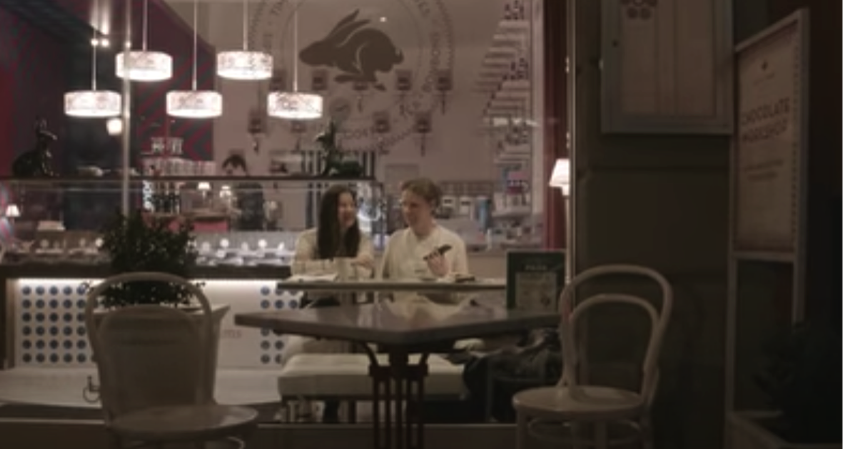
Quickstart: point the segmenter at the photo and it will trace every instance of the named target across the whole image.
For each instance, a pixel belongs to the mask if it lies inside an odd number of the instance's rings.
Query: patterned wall
[[[41,114],[47,119],[53,131],[60,132],[64,119],[62,98],[66,87],[66,62],[70,56],[64,51],[63,43],[56,37],[46,33],[30,23],[0,8],[0,175],[10,175],[12,162],[17,155],[31,148],[34,143],[33,127],[34,116]],[[7,185],[0,183],[0,211],[5,211],[6,203],[12,200]],[[7,240],[11,232],[9,223],[4,217],[0,222],[0,240]],[[58,142],[54,147],[56,158],[60,160],[62,153],[62,142]]]
[[[12,14],[0,8],[0,84],[0,171],[3,175],[10,173],[11,163],[16,155],[31,148],[34,143],[33,125],[34,117],[39,114],[44,115],[54,130],[63,122],[63,95],[66,88],[66,63],[69,57],[60,40]],[[61,154],[61,142],[56,144],[57,155]]]
[[[90,280],[56,279],[23,279],[17,281],[14,287],[14,307],[15,365],[34,367],[93,367],[91,352],[84,321],[85,293]],[[280,363],[285,340],[269,331],[236,326],[233,321],[234,314],[245,312],[264,311],[299,308],[301,293],[277,290],[273,280],[205,280],[204,291],[212,303],[228,304],[232,308],[223,320],[220,340],[218,368],[270,368]]]

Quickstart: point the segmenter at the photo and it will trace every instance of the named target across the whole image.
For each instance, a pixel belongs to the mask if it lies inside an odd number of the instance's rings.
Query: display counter
[[[66,368],[93,367],[90,350],[85,332],[84,310],[88,285],[109,276],[108,266],[103,264],[46,263],[0,264],[0,281],[5,287],[0,310],[0,323],[5,324],[0,335],[0,360],[3,368],[20,367]],[[267,331],[234,326],[233,316],[238,313],[299,307],[302,293],[277,289],[275,282],[290,275],[290,267],[266,267],[198,266],[193,271],[196,280],[204,283],[203,290],[212,302],[227,304],[232,308],[223,321],[220,342],[219,367],[223,369],[265,369],[280,363],[285,340]],[[475,274],[486,277],[505,277],[505,257],[503,253],[470,254],[469,264]]]

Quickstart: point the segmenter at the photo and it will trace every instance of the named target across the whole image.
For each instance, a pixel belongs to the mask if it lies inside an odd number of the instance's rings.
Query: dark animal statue
[[[15,177],[54,177],[58,175],[52,170],[52,156],[49,150],[49,146],[57,140],[57,136],[48,130],[46,120],[40,117],[36,119],[34,128],[36,139],[36,144],[34,149],[25,152],[15,159],[12,166],[12,172]]]
[[[361,164],[357,161],[346,161],[341,150],[337,147],[336,142],[337,128],[334,121],[329,121],[326,129],[315,138],[315,142],[320,146],[323,153],[324,167],[320,175],[321,177],[354,178],[360,178],[364,175],[364,170]]]
[[[384,85],[377,80],[377,72],[388,73],[394,67],[402,63],[404,59],[403,53],[384,32],[378,29],[366,26],[371,22],[367,19],[356,20],[360,10],[356,10],[340,21],[326,37],[309,45],[298,53],[300,60],[305,64],[315,67],[323,66],[335,68],[342,72],[334,78],[337,83],[366,83],[381,91],[385,90]]]

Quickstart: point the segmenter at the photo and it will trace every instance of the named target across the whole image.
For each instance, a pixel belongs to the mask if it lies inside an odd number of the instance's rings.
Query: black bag
[[[508,423],[515,421],[515,412],[512,406],[512,396],[523,389],[555,385],[561,377],[563,366],[561,347],[557,331],[553,329],[539,330],[531,345],[507,349],[477,357],[473,357],[466,363],[463,373],[463,379],[469,393],[469,401],[473,404],[472,411],[483,411],[487,419],[492,418],[499,422]]]

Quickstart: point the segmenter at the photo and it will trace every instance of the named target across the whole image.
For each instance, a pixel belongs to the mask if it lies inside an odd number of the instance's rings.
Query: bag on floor
[[[512,396],[521,390],[538,387],[555,385],[562,375],[562,351],[557,331],[553,328],[537,332],[530,345],[502,350],[480,356],[474,356],[466,363],[463,373],[463,379],[469,393],[469,401],[473,404],[472,411],[482,411],[487,419],[491,418],[499,422],[508,423],[515,421],[515,412],[512,406]]]

